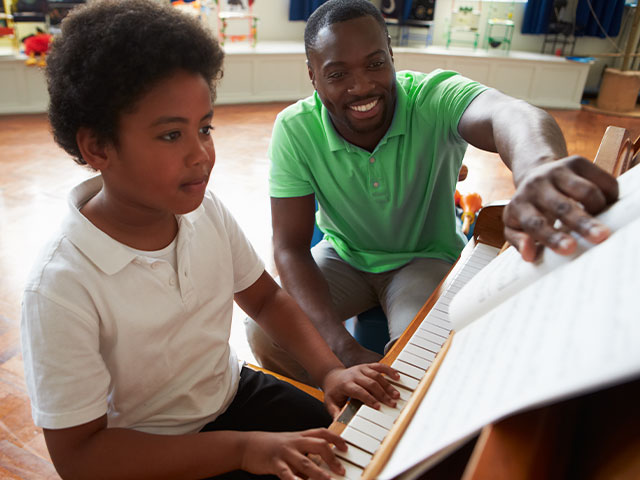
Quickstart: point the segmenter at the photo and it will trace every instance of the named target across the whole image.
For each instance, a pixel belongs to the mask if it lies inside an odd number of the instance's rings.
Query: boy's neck
[[[176,237],[178,230],[178,224],[174,214],[167,212],[163,214],[142,212],[136,209],[113,205],[106,197],[102,190],[81,207],[80,211],[91,223],[111,237],[121,243],[138,250],[151,251],[161,250],[170,244]]]

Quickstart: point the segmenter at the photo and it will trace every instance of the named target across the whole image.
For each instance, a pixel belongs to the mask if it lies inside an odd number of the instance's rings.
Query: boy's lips
[[[206,176],[199,177],[188,181],[183,183],[181,186],[186,189],[192,190],[196,190],[201,188],[206,187],[209,177],[208,175],[204,175]]]

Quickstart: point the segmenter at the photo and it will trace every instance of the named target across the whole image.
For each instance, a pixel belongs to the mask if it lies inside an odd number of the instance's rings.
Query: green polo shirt
[[[457,126],[460,118],[472,99],[487,88],[454,72],[438,70],[428,74],[407,71],[397,72],[397,100],[393,120],[388,131],[371,153],[348,142],[336,131],[317,93],[288,107],[279,114],[275,123],[269,150],[270,164],[270,196],[280,198],[315,194],[319,207],[316,217],[318,226],[341,257],[357,269],[377,273],[397,268],[417,257],[436,258],[452,262],[458,257],[465,243],[464,237],[455,224],[454,194],[458,174],[467,145],[458,133]]]

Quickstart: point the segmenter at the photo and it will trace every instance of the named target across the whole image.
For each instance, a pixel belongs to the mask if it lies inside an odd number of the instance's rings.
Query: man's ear
[[[94,131],[86,127],[80,127],[76,134],[76,142],[80,151],[82,158],[89,165],[95,169],[101,171],[108,166],[109,160],[108,148],[104,141],[99,140]]]
[[[309,61],[307,59],[306,63],[308,71],[309,78],[315,90],[316,87],[315,82],[315,75],[313,70],[311,66]]]
[[[387,36],[388,47],[389,53],[392,61],[394,64],[393,51],[391,45],[391,40],[392,40],[390,35]]]

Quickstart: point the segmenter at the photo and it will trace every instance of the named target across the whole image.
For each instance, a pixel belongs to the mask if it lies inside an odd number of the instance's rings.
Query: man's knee
[[[250,347],[258,363],[263,368],[309,385],[313,385],[310,377],[304,368],[286,351],[273,341],[269,335],[250,317],[246,317],[244,322],[247,339]]]

